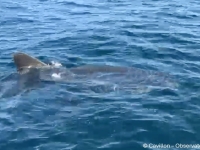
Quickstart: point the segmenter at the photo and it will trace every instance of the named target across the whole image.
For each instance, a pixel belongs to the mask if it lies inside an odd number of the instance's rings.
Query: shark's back
[[[55,79],[52,75],[56,73],[60,75],[59,81],[60,80],[69,82],[70,81],[74,82],[73,81],[81,79],[81,81],[86,80],[93,80],[93,77],[100,80],[115,81],[118,83],[123,84],[123,85],[130,84],[134,86],[145,86],[149,85],[156,86],[172,86],[176,85],[176,81],[174,81],[171,77],[164,73],[162,73],[151,71],[141,69],[137,68],[132,68],[120,66],[96,65],[88,65],[72,68],[55,68],[46,64],[42,62],[36,58],[32,57],[27,54],[19,52],[19,53],[14,54],[13,58],[17,69],[20,74],[22,74],[28,70],[29,73],[28,80],[32,80],[32,78],[41,78],[45,80],[53,80]],[[58,80],[57,77],[56,80]],[[101,75],[104,74],[106,75]]]

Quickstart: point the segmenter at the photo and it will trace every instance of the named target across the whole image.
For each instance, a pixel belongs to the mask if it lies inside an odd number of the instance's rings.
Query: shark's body
[[[28,73],[32,75],[36,75],[43,80],[60,80],[69,82],[73,79],[94,78],[100,78],[104,79],[109,76],[109,80],[111,80],[115,78],[117,78],[117,79],[122,76],[126,78],[123,79],[130,80],[126,82],[132,82],[133,83],[140,84],[163,86],[173,86],[174,81],[170,77],[170,76],[164,73],[148,70],[140,69],[138,68],[117,66],[101,65],[86,65],[78,67],[72,68],[68,68],[51,66],[42,62],[39,60],[24,53],[16,53],[13,58],[18,71],[21,75],[24,74]],[[119,80],[118,80],[118,82],[124,82]],[[57,74],[59,76],[53,76]]]
[[[19,52],[14,54],[13,59],[17,69],[17,71],[22,79],[23,83],[23,87],[28,84],[29,85],[33,85],[33,83],[43,81],[52,81],[70,83],[76,83],[78,82],[84,84],[95,82],[99,81],[100,82],[115,84],[119,87],[124,88],[129,88],[146,91],[148,86],[176,88],[177,84],[169,75],[162,73],[149,70],[145,70],[137,68],[117,66],[101,65],[88,65],[72,68],[67,68],[61,67],[51,66],[29,55],[24,53]]]

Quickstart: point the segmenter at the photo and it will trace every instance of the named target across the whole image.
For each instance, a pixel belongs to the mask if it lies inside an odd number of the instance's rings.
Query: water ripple
[[[0,65],[0,95],[5,95],[0,104],[0,135],[0,149],[33,149],[37,150],[50,149],[79,149],[83,150],[92,149],[143,149],[142,144],[147,143],[156,144],[160,143],[167,144],[198,144],[200,138],[199,134],[199,117],[200,63],[199,51],[200,41],[199,31],[200,4],[198,0],[180,1],[176,0],[166,1],[149,0],[145,1],[115,0],[74,1],[68,0],[48,0],[15,2],[2,0],[0,7],[0,42],[1,46]],[[162,71],[171,75],[179,81],[179,89],[167,88],[160,88],[149,91],[144,87],[134,87],[129,86],[122,88],[118,87],[111,82],[115,78],[106,79],[110,84],[94,83],[85,81],[81,84],[44,83],[35,86],[31,89],[26,89],[19,92],[18,87],[15,83],[17,79],[15,66],[12,60],[12,54],[17,51],[22,51],[33,55],[47,63],[54,61],[61,63],[65,67],[73,67],[85,64],[104,64],[132,66],[147,70]],[[129,84],[128,76],[118,80]],[[138,85],[142,74],[138,74]]]

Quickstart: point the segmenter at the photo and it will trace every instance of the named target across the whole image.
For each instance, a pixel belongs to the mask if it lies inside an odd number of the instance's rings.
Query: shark
[[[92,64],[69,68],[61,66],[50,65],[41,61],[35,57],[22,52],[17,52],[13,54],[13,59],[19,79],[20,79],[17,86],[21,89],[27,88],[32,86],[41,82],[55,82],[68,83],[68,84],[72,83],[91,84],[89,85],[106,84],[113,85],[113,89],[117,88],[120,89],[130,89],[135,91],[150,92],[150,87],[167,88],[177,88],[178,84],[169,74],[161,72],[150,70],[140,69],[142,68],[120,66],[102,65],[94,65]]]

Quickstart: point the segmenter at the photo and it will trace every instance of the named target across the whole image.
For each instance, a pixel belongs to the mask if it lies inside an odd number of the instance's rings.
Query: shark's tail
[[[32,57],[27,54],[20,52],[16,53],[15,53],[13,57],[13,59],[17,69],[17,71],[19,71],[24,68],[31,67],[39,67],[46,66],[48,65],[42,62],[36,58]]]

